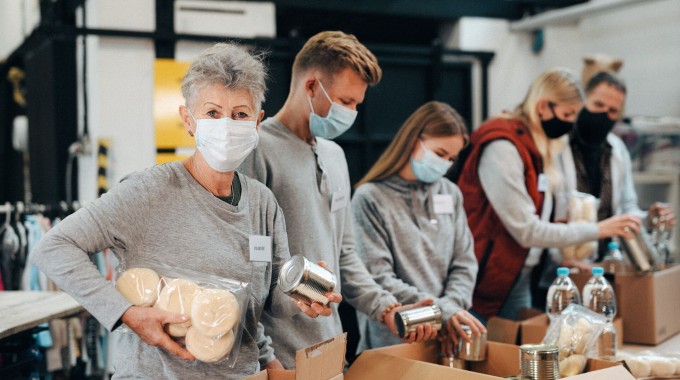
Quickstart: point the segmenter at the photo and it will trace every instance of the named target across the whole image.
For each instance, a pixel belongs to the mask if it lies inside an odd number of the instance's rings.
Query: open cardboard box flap
[[[264,370],[244,379],[248,380],[339,380],[343,379],[343,371],[345,360],[346,341],[347,339],[346,332],[335,337],[306,348],[296,351],[296,370]]]

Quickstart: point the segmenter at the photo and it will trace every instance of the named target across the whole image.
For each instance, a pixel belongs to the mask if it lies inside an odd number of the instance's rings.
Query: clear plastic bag
[[[172,267],[162,263],[145,263],[143,267],[127,268],[122,263],[118,268],[118,277],[115,287],[135,306],[152,307],[189,316],[189,321],[178,324],[169,324],[164,327],[169,335],[187,348],[198,360],[209,363],[226,361],[229,367],[233,367],[237,358],[244,326],[246,310],[249,298],[248,283],[197,272],[182,268]],[[135,333],[126,326],[119,328],[122,332]]]
[[[674,354],[659,354],[649,351],[643,351],[634,355],[630,355],[623,353],[618,354],[616,359],[624,361],[631,372],[637,379],[647,379],[680,378],[680,353]]]
[[[568,194],[568,210],[567,214],[569,223],[596,223],[598,210],[600,201],[592,195],[575,191]],[[582,261],[591,259],[597,254],[598,248],[598,241],[596,240],[562,248],[562,255],[564,259],[569,259]]]
[[[552,322],[542,343],[557,346],[559,350],[560,370],[560,375],[563,377],[572,376],[580,373],[584,370],[589,352],[593,349],[598,338],[605,326],[606,322],[606,318],[580,305],[575,304],[571,304],[564,310],[556,320]]]

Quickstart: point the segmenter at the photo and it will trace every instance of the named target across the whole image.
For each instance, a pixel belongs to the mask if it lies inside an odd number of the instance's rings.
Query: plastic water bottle
[[[600,267],[592,267],[592,276],[583,288],[583,300],[584,306],[595,312],[605,316],[609,322],[613,321],[616,311],[616,303],[615,294],[613,288],[604,277],[604,268]]]
[[[557,277],[549,287],[546,302],[546,311],[551,321],[556,320],[564,309],[572,303],[581,304],[581,301],[578,289],[574,283],[569,277],[569,268],[563,267],[559,267],[557,270]]]
[[[612,322],[616,313],[616,303],[615,294],[612,286],[604,277],[604,268],[598,267],[592,267],[592,276],[583,288],[583,298],[584,306],[608,319],[604,329],[597,342],[596,350],[599,357],[604,358],[613,358],[616,354],[616,336],[617,334]]]
[[[610,242],[608,245],[608,249],[603,259],[602,263],[605,273],[615,274],[616,273],[622,273],[627,270],[625,261],[617,242]]]

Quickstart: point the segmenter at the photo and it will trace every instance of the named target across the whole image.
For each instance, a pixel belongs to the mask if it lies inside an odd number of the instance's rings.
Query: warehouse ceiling
[[[323,30],[335,29],[353,33],[366,42],[394,42],[412,44],[429,43],[438,37],[442,25],[451,24],[462,17],[484,17],[517,20],[527,15],[533,15],[548,10],[560,8],[586,2],[585,0],[401,0],[274,0],[277,10],[277,34],[281,37],[297,36],[305,38]]]

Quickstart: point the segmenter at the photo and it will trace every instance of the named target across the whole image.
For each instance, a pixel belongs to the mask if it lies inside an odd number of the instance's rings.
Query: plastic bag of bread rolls
[[[168,324],[164,326],[167,333],[188,349],[197,360],[207,363],[227,361],[228,366],[234,366],[240,345],[249,295],[247,283],[180,268],[171,267],[161,263],[146,263],[142,266],[126,269],[121,265],[116,288],[135,306],[152,307],[189,316],[189,320],[179,324]],[[134,333],[129,329],[125,328],[120,331]]]
[[[560,371],[560,376],[565,377],[579,374],[584,370],[589,352],[594,348],[598,337],[604,329],[606,322],[606,318],[580,305],[572,304],[566,308],[556,320],[552,322],[542,343],[557,346],[559,351]]]
[[[599,200],[592,195],[578,192],[572,192],[569,197],[567,214],[569,223],[592,223],[597,222],[597,214],[599,206]],[[598,245],[598,241],[592,241],[566,247],[562,248],[562,255],[564,259],[581,260],[586,260],[592,258],[597,251]]]

